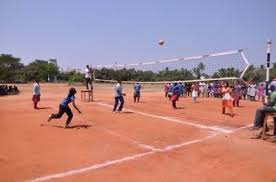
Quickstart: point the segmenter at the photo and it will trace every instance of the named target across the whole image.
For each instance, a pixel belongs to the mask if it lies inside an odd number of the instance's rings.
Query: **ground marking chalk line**
[[[152,150],[159,150],[153,146],[141,143],[141,142],[131,139],[128,138],[127,140],[126,137],[123,136],[112,131],[105,128],[103,128],[97,127],[97,129],[105,132],[109,134],[120,138],[127,141],[137,145],[142,148]],[[57,108],[53,108],[57,110],[59,109]],[[47,123],[48,124],[49,124],[48,120]],[[43,122],[42,125],[44,125]]]
[[[184,146],[191,145],[197,143],[203,142],[220,134],[218,132],[211,135],[201,139],[192,140],[190,141],[175,145],[170,145],[166,147],[163,149],[158,149],[147,152],[142,153],[129,156],[121,158],[121,159],[112,160],[97,164],[92,165],[87,167],[71,170],[59,173],[49,175],[42,177],[37,178],[27,181],[30,182],[40,182],[58,178],[61,178],[78,174],[94,170],[99,169],[113,165],[119,164],[124,162],[133,160],[146,156],[157,153],[161,153],[174,150],[175,149],[180,148]]]
[[[155,151],[153,150],[157,150],[158,149],[153,146],[145,144],[142,143],[133,139],[130,139],[117,133],[112,131],[105,128],[99,128],[98,126],[98,129],[111,135],[118,137],[123,140],[130,142],[137,145],[142,148],[151,150]]]
[[[152,114],[142,112],[138,111],[131,110],[129,109],[124,109],[127,111],[135,113],[142,115],[151,117],[165,120],[170,121],[176,122],[177,123],[184,124],[199,128],[203,129],[207,129],[217,131],[224,133],[231,133],[235,130],[231,129],[232,130],[222,128],[215,126],[210,126],[199,124],[183,121],[176,119],[164,116],[160,116]],[[108,104],[102,103],[98,103],[96,104],[109,107],[113,107],[113,106]]]
[[[203,142],[216,136],[223,133],[232,133],[245,128],[252,126],[252,124],[248,125],[232,130],[226,130],[222,128],[212,127],[206,126],[204,125],[191,123],[173,119],[168,117],[157,116],[155,115],[139,112],[128,110],[129,111],[144,115],[167,120],[189,125],[190,125],[201,128],[208,129],[215,131],[213,134],[204,138],[200,139],[193,140],[186,142],[174,145],[170,145],[162,149],[158,149],[149,147],[151,151],[133,155],[121,158],[121,159],[112,160],[82,168],[71,170],[69,170],[64,172],[48,175],[43,177],[39,177],[31,180],[28,180],[28,182],[36,182],[47,181],[52,179],[61,178],[78,174],[99,169],[113,165],[120,164],[124,162],[133,160],[146,156],[157,153],[165,152],[174,150],[175,149],[180,148],[184,146],[190,145]],[[112,106],[107,104],[99,103],[100,105],[104,105],[109,107],[113,107]]]

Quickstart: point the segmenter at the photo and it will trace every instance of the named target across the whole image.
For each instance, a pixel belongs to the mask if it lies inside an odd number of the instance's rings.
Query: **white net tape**
[[[159,72],[166,69],[171,70],[182,70],[180,69],[192,70],[198,66],[201,62],[204,66],[202,73],[210,76],[208,80],[215,80],[238,79],[242,79],[245,72],[249,66],[249,63],[242,50],[235,50],[209,54],[200,56],[190,57],[185,57],[167,60],[159,60],[148,62],[143,62],[131,64],[124,64],[102,65],[97,65],[95,68],[99,70],[103,68],[116,70],[125,69],[131,69],[145,71],[151,71],[155,73]],[[224,77],[216,78],[212,78],[212,75],[221,69],[229,69],[232,68],[239,71],[239,76],[235,75],[231,76],[228,75]],[[196,79],[192,81],[197,81]],[[191,81],[193,80],[189,80],[189,82]]]

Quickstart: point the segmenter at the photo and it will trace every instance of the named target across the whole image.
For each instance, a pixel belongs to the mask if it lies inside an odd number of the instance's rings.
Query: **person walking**
[[[119,79],[116,84],[114,89],[115,93],[115,97],[114,98],[115,102],[114,103],[113,112],[121,112],[123,108],[124,104],[124,100],[123,96],[127,95],[123,93],[122,90],[121,82]],[[120,105],[117,111],[117,108],[118,104],[120,101]]]

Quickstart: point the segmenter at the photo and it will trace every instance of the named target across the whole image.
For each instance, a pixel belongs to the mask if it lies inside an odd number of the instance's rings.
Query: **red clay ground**
[[[141,103],[133,103],[131,89],[126,89],[125,105],[126,111],[120,114],[114,114],[110,111],[113,104],[113,88],[99,85],[95,85],[95,102],[80,102],[80,93],[78,93],[76,103],[84,113],[80,115],[72,109],[75,114],[70,129],[63,129],[66,114],[59,120],[52,120],[49,124],[46,119],[50,113],[56,112],[60,102],[66,95],[69,87],[64,84],[41,84],[42,92],[40,110],[33,110],[31,99],[31,84],[18,85],[21,91],[20,95],[0,97],[1,108],[0,113],[0,181],[6,182],[23,181],[50,181],[67,182],[76,181],[81,182],[100,181],[139,182],[143,181],[160,182],[166,181],[225,182],[242,181],[259,182],[264,181],[268,182],[276,181],[276,160],[273,156],[276,151],[276,145],[267,141],[250,139],[251,133],[245,128],[240,128],[252,123],[255,111],[261,104],[257,102],[241,101],[241,107],[235,109],[235,118],[220,114],[220,99],[204,99],[200,98],[198,103],[193,104],[190,98],[181,98],[177,105],[181,108],[173,110],[170,103],[163,95],[163,91],[146,90],[142,91]],[[81,87],[76,87],[80,91]]]

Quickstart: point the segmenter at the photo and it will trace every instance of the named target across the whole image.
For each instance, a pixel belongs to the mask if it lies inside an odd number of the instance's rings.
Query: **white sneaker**
[[[48,122],[50,122],[52,118],[51,116],[53,115],[49,115],[48,120]]]

